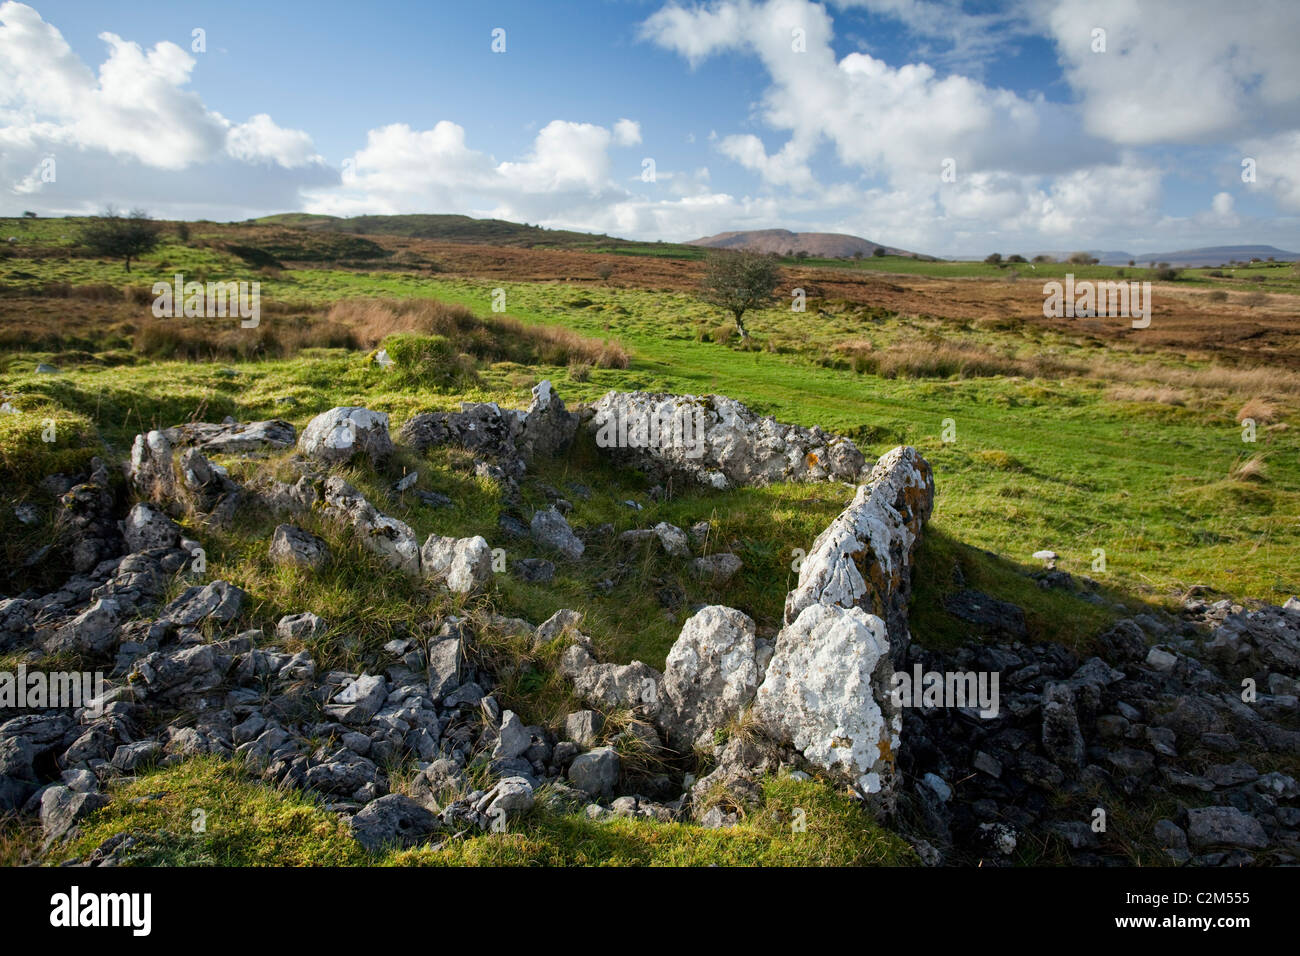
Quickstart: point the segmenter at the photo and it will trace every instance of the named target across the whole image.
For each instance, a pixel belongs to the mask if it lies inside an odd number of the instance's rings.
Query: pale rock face
[[[128,479],[137,492],[152,500],[161,501],[174,499],[176,491],[176,480],[172,458],[173,445],[162,431],[154,430],[144,434],[136,434],[133,444],[128,472]]]
[[[571,681],[576,695],[592,706],[606,712],[622,708],[634,709],[652,716],[658,713],[661,705],[662,674],[640,661],[633,661],[629,664],[597,663],[587,647],[581,643],[573,643],[562,654],[559,671]]]
[[[412,529],[403,522],[380,513],[354,488],[337,476],[326,479],[324,487],[324,510],[335,518],[351,525],[364,547],[380,556],[391,565],[411,575],[419,575],[421,571],[420,547]]]
[[[755,624],[746,614],[734,609],[717,605],[704,608],[686,621],[667,658],[663,682],[664,707],[659,719],[671,744],[679,750],[688,749],[702,736],[707,747],[714,732],[738,716],[753,699],[760,680]]]
[[[421,551],[422,573],[427,577],[445,583],[449,590],[460,593],[469,593],[487,587],[493,581],[492,553],[487,541],[481,536],[460,539],[431,535],[426,541]]]
[[[355,454],[364,452],[376,463],[388,457],[393,451],[387,414],[353,406],[336,407],[313,418],[303,431],[298,442],[299,451],[307,457],[330,463],[342,463],[351,459]]]
[[[889,661],[889,642],[884,621],[859,609],[817,604],[807,607],[778,635],[774,654],[756,696],[756,714],[774,738],[794,746],[810,763],[846,779],[864,796],[879,794],[892,787],[893,755],[899,743],[902,716],[895,712],[888,693],[892,667]]]
[[[777,422],[773,418],[757,416],[741,403],[723,396],[678,396],[665,394],[609,392],[596,403],[589,425],[599,446],[614,458],[636,466],[660,479],[676,477],[719,489],[784,481],[859,480],[867,462],[853,442],[821,431]]]
[[[896,654],[901,655],[907,647],[906,605],[910,596],[912,552],[933,506],[934,487],[930,467],[914,448],[902,445],[883,456],[872,470],[868,483],[859,488],[854,500],[816,540],[801,565],[798,586],[787,595],[784,621],[791,624],[807,608],[815,604],[863,608],[886,618]]]

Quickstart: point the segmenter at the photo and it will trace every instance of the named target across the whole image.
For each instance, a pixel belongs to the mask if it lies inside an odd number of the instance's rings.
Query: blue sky
[[[725,0],[704,4],[645,2],[392,3],[116,3],[52,0],[0,4],[0,212],[74,213],[141,204],[156,215],[228,220],[293,209],[333,213],[461,212],[650,239],[682,240],[729,229],[770,228],[849,232],[918,251],[954,255],[1102,248],[1144,252],[1197,245],[1265,242],[1296,250],[1300,240],[1300,4],[1073,0],[997,4],[934,0]],[[505,53],[491,51],[493,29],[505,29]],[[1254,181],[1242,181],[1242,159],[1253,159]]]

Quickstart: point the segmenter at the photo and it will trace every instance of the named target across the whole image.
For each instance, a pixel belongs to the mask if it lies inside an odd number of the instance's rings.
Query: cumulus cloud
[[[1296,37],[1300,35],[1300,4],[1274,2],[1255,12],[1215,0],[1181,0],[1177,4],[1152,0],[1059,0],[1044,17],[1057,48],[1067,82],[1080,94],[1086,128],[1095,135],[1123,144],[1200,143],[1278,125],[1300,126],[1300,57],[1296,57]],[[1104,30],[1105,52],[1095,51],[1094,30]]]
[[[617,121],[613,127],[614,142],[620,146],[630,146],[639,144],[643,141],[639,122],[624,118]]]
[[[997,244],[1031,250],[1127,241],[1126,237],[1185,240],[1195,228],[1221,242],[1225,230],[1258,223],[1239,214],[1235,200],[1250,191],[1300,212],[1300,64],[1287,45],[1300,23],[1300,7],[1279,7],[1265,20],[1198,0],[1178,6],[1114,0],[1062,0],[973,13],[957,0],[766,0],[716,0],[705,5],[670,2],[642,22],[642,38],[683,58],[683,73],[725,53],[748,59],[767,77],[757,102],[736,102],[734,128],[721,123],[698,148],[718,157],[718,177],[691,155],[679,169],[660,168],[650,183],[641,179],[642,125],[626,116],[604,125],[576,116],[538,121],[528,146],[500,159],[451,115],[425,129],[397,121],[357,134],[358,147],[337,173],[323,162],[308,131],[282,128],[264,111],[234,122],[207,106],[191,85],[196,59],[171,42],[142,45],[106,31],[103,62],[89,66],[72,51],[58,29],[24,3],[0,2],[0,181],[26,209],[80,213],[109,203],[146,206],[159,215],[238,218],[298,207],[333,214],[459,212],[644,238],[687,239],[724,230],[769,227],[850,232],[920,251],[953,255]],[[1194,205],[1203,211],[1181,220],[1162,215],[1163,175],[1179,158],[1150,148],[1209,143],[1257,159],[1257,183],[1204,196]],[[1032,32],[1052,42],[1071,96],[1059,101],[986,83],[978,66]],[[859,28],[864,16],[902,25],[911,61],[881,51]],[[1094,29],[1106,29],[1106,52],[1093,53]]]
[[[0,175],[13,193],[38,196],[35,206],[42,211],[82,211],[103,204],[84,187],[111,182],[131,205],[150,195],[165,208],[182,208],[192,203],[194,185],[220,171],[239,177],[242,193],[253,196],[266,187],[283,196],[284,175],[275,172],[260,183],[250,164],[302,170],[301,182],[322,183],[331,179],[306,132],[281,128],[266,113],[237,124],[205,106],[198,94],[188,88],[195,59],[174,43],[162,41],[147,50],[109,31],[99,35],[108,53],[95,72],[73,52],[59,30],[28,5],[6,1],[0,7]],[[52,156],[62,174],[50,181],[30,175],[32,167]],[[183,177],[160,175],[149,187],[145,169],[167,174],[203,166],[213,167],[198,175]],[[107,169],[107,180],[76,182],[76,176]],[[179,187],[174,194],[159,196],[159,182]]]

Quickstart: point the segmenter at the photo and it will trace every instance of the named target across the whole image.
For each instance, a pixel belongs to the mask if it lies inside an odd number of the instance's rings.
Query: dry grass
[[[1173,406],[1187,406],[1189,397],[1184,391],[1166,386],[1117,385],[1108,390],[1106,397],[1112,401],[1119,401],[1163,404]]]
[[[1265,462],[1262,456],[1256,455],[1244,460],[1238,459],[1231,468],[1229,475],[1233,480],[1243,482],[1263,482],[1267,480],[1267,471]]]
[[[1249,418],[1258,424],[1268,424],[1276,421],[1279,414],[1278,406],[1263,398],[1256,397],[1249,400],[1240,408],[1236,415],[1236,421],[1241,422]]]
[[[324,320],[352,330],[362,348],[372,348],[389,335],[400,331],[444,336],[456,350],[486,361],[513,361],[528,364],[568,365],[573,362],[586,362],[589,366],[624,369],[629,365],[628,355],[620,344],[586,337],[566,327],[529,326],[508,317],[479,318],[467,307],[426,299],[352,299],[333,304]]]

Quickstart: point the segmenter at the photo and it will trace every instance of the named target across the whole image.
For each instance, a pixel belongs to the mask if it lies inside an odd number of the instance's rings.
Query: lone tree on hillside
[[[81,243],[96,255],[112,258],[124,258],[126,271],[130,273],[130,261],[152,250],[159,244],[161,226],[151,220],[143,209],[132,210],[126,217],[121,216],[110,206],[102,216],[94,218],[82,231],[80,238]]]
[[[734,315],[741,339],[749,337],[742,320],[746,311],[764,305],[769,301],[779,282],[779,274],[775,257],[750,251],[719,251],[710,255],[706,261],[706,270],[701,286],[703,297],[706,301]]]

